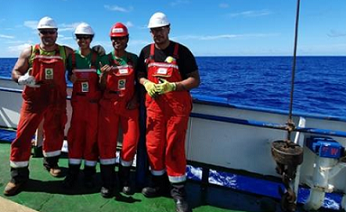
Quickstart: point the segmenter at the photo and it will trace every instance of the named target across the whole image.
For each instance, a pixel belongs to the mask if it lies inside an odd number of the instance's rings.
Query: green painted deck
[[[15,196],[7,197],[2,194],[4,187],[10,179],[9,164],[10,143],[0,143],[0,186],[1,192],[0,196],[7,199],[41,212],[64,212],[68,211],[77,212],[111,212],[115,211],[124,212],[172,212],[176,210],[172,199],[167,197],[149,198],[145,198],[138,190],[133,196],[119,195],[110,199],[104,199],[99,192],[101,186],[99,168],[96,177],[97,186],[93,189],[86,189],[82,183],[82,173],[80,176],[80,181],[73,190],[69,190],[63,189],[61,185],[63,178],[53,178],[48,172],[44,170],[42,163],[42,158],[31,158],[29,167],[30,171],[30,179],[21,192]],[[277,207],[275,201],[266,199],[265,205],[260,198],[255,196],[237,192],[216,186],[209,186],[207,190],[203,190],[198,182],[188,181],[187,188],[189,205],[192,206],[194,212],[211,212],[234,211],[268,211],[268,208],[261,210],[261,206],[266,205],[270,207]],[[60,159],[59,164],[66,173],[68,161],[67,157]],[[0,208],[1,212],[6,210]]]

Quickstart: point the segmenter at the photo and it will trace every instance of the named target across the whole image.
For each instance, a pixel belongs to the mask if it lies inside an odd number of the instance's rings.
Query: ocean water
[[[199,57],[197,60],[199,66],[202,82],[201,86],[191,93],[211,95],[227,98],[229,102],[234,104],[284,110],[288,111],[289,109],[291,82],[292,57]],[[346,57],[298,57],[296,65],[293,105],[293,111],[329,115],[342,116],[346,115]]]
[[[199,88],[192,90],[192,95],[205,95],[225,98],[232,104],[288,111],[290,98],[292,57],[196,57],[201,77],[201,84]],[[294,112],[298,112],[318,114],[332,116],[346,116],[346,57],[298,57],[297,60],[293,108]],[[278,187],[283,185],[277,183],[272,183],[264,180],[251,178],[233,174],[218,172],[211,170],[209,181],[212,183],[244,191],[277,198],[279,199]],[[5,77],[10,77],[16,58],[0,58],[0,76]],[[334,209],[339,210],[341,199],[339,195],[331,194],[327,194],[324,203],[324,208]],[[201,180],[202,170],[197,167],[188,166],[188,179]],[[297,202],[304,203],[310,194],[308,189],[300,188]],[[8,135],[11,141],[15,133]]]
[[[292,57],[196,57],[201,77],[201,84],[199,88],[192,90],[191,94],[208,95],[226,98],[232,104],[281,110],[288,111],[289,109],[291,82]],[[293,112],[300,112],[336,116],[346,116],[346,57],[298,57],[297,61],[295,78],[293,108]],[[0,76],[6,77],[10,77],[16,58],[0,58]]]

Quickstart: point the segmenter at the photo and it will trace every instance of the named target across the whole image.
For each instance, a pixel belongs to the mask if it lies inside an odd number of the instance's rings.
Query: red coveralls
[[[44,132],[43,153],[45,157],[54,157],[60,155],[64,137],[64,128],[67,120],[66,109],[66,92],[65,69],[64,58],[60,57],[61,51],[64,51],[63,47],[56,45],[55,55],[51,56],[44,55],[40,55],[39,45],[35,45],[33,52],[35,54],[32,65],[32,70],[30,74],[35,77],[37,83],[41,86],[37,88],[26,86],[25,87],[22,94],[23,100],[17,132],[17,136],[11,145],[11,154],[10,159],[11,167],[16,168],[27,167],[31,152],[31,140],[42,119],[44,119],[43,128]]]
[[[115,164],[116,160],[116,153],[119,123],[121,127],[123,135],[123,140],[121,154],[121,164],[127,167],[131,165],[133,161],[139,139],[139,110],[138,108],[130,110],[126,108],[128,103],[133,97],[135,93],[135,72],[130,59],[128,59],[127,65],[120,66],[118,61],[114,60],[114,65],[112,68],[112,72],[108,74],[106,82],[106,88],[100,101],[99,126],[98,140],[101,165],[106,165]]]
[[[98,81],[99,79],[95,65],[97,57],[96,53],[92,54],[91,62],[92,66],[88,69],[77,69],[78,64],[76,64],[76,56],[74,52],[71,56],[72,62],[73,73],[77,76],[78,80],[74,82],[71,103],[73,110],[70,128],[68,132],[69,163],[77,165],[81,164],[82,157],[85,159],[85,165],[90,166],[95,166],[98,158],[97,140],[98,120],[98,116],[99,108],[98,103],[101,96],[101,92],[98,87]]]
[[[166,168],[170,182],[175,183],[184,182],[186,178],[185,174],[186,170],[185,139],[189,117],[192,107],[192,99],[188,91],[174,91],[161,95],[154,99],[147,94],[146,97],[147,119],[147,127],[146,144],[152,175],[159,176],[163,175]],[[175,59],[172,63],[160,62],[156,62],[150,58],[154,58],[154,51],[155,47],[152,43],[150,51],[150,56],[147,61],[148,73],[147,79],[155,83],[160,83],[158,78],[163,78],[170,82],[177,82],[182,80],[176,60]],[[176,59],[178,58],[178,51],[179,45],[176,43],[173,56]]]

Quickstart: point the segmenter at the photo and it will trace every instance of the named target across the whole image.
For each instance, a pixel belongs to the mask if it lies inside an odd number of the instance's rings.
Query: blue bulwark
[[[9,142],[9,143],[13,141],[15,139],[16,135],[16,131],[12,129],[6,129],[0,128],[0,142]]]
[[[329,137],[323,137],[311,136],[311,137],[307,139],[306,146],[319,156],[321,157],[338,159],[343,156],[344,151],[344,147],[336,141],[333,139]]]

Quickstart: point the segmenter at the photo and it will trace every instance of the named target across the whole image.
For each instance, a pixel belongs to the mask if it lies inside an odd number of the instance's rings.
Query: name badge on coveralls
[[[48,80],[52,80],[53,78],[53,69],[51,68],[45,68],[45,79]]]
[[[126,79],[120,79],[118,82],[118,90],[125,90],[126,86]]]
[[[128,74],[128,69],[126,68],[122,68],[124,69],[119,69],[119,73],[122,74]]]
[[[159,68],[157,71],[158,74],[167,74],[167,68]]]
[[[82,82],[81,84],[82,92],[89,92],[89,87],[88,82]]]

